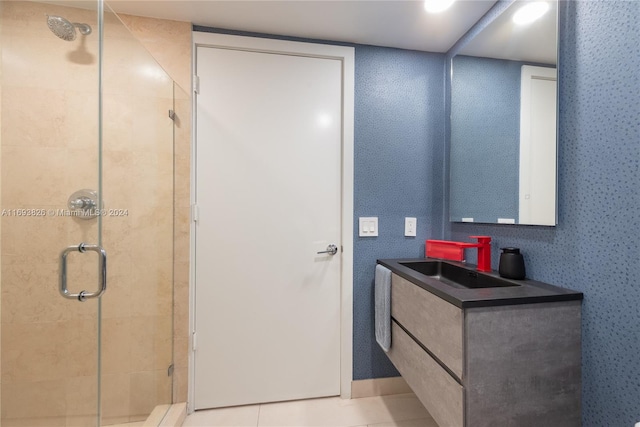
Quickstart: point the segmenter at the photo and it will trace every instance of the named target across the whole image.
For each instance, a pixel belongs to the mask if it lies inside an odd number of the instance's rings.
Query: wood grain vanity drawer
[[[463,427],[463,387],[447,372],[394,321],[392,325],[392,342],[390,350],[387,354],[408,384],[438,424],[444,427]]]
[[[422,343],[430,352],[450,369],[458,378],[462,380],[463,364],[463,354],[462,350],[463,334],[463,317],[462,310],[396,274],[392,274],[392,282],[391,313],[393,318]],[[392,335],[392,345],[395,338]]]

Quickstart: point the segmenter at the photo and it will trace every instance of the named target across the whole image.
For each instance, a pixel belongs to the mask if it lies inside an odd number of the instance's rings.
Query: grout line
[[[256,422],[256,427],[258,427],[260,422],[260,415],[262,404],[261,404],[259,405],[258,406],[258,414]]]

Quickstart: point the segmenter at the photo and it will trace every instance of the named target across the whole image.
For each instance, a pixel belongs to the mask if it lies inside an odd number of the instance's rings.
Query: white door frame
[[[351,397],[352,367],[353,305],[353,206],[354,184],[354,100],[355,48],[349,47],[269,39],[198,32],[193,32],[193,71],[197,70],[197,47],[203,46],[324,58],[341,60],[342,66],[342,169],[341,222],[342,263],[341,280],[341,313],[340,326],[341,332],[340,357],[341,361],[340,376],[340,397],[347,399]],[[195,374],[193,344],[192,340],[195,322],[195,224],[192,220],[190,230],[190,243],[189,328],[190,332],[189,345],[188,403],[187,407],[189,414],[194,411]],[[191,183],[191,205],[195,206],[196,161],[196,97],[193,95],[192,114]]]

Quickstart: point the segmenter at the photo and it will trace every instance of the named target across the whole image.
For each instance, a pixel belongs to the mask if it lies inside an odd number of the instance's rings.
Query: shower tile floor
[[[186,418],[182,427],[320,427],[437,427],[437,425],[414,394],[400,394],[347,400],[335,397],[253,405],[197,411]]]

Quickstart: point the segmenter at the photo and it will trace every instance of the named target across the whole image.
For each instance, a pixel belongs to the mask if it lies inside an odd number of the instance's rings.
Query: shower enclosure
[[[4,426],[89,426],[123,424],[144,421],[154,408],[172,403],[174,219],[174,136],[177,124],[176,98],[188,98],[101,0],[72,3],[73,7],[29,1],[0,2],[0,308],[0,424]]]

